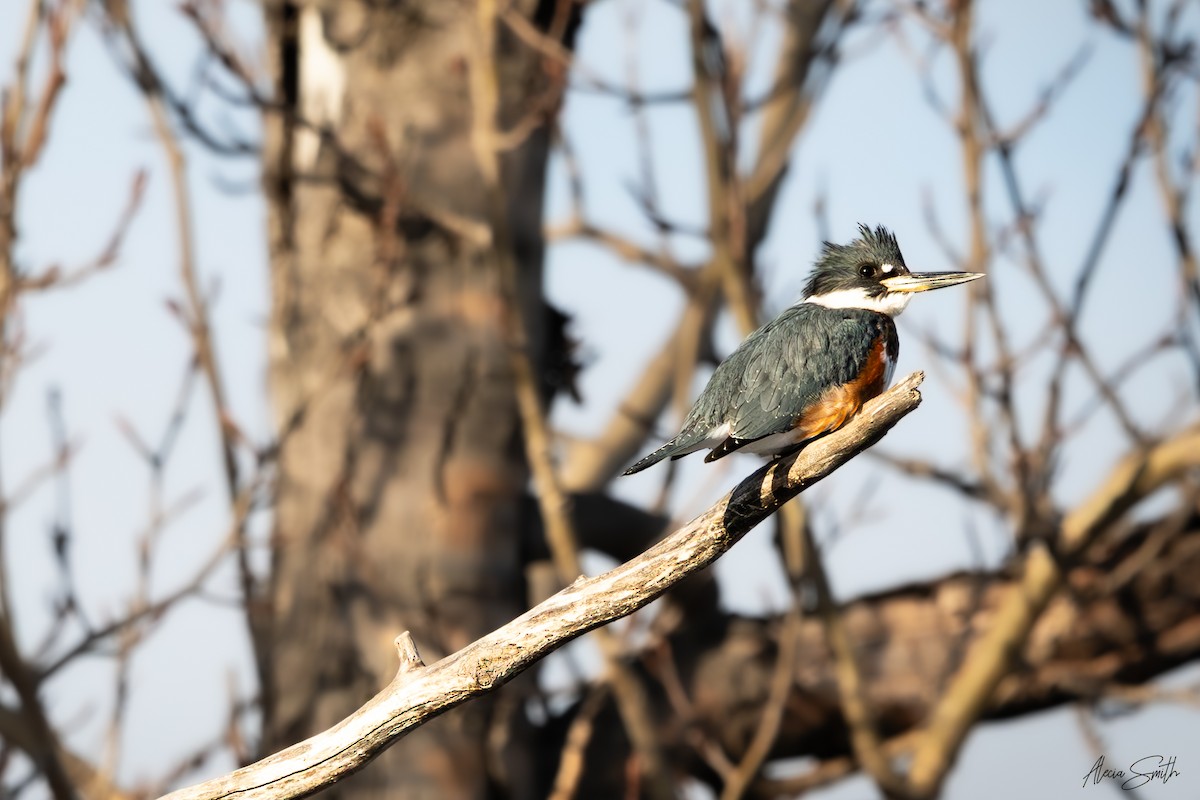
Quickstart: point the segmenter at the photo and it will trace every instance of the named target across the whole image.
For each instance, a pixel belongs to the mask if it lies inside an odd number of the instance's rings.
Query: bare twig
[[[564,224],[549,228],[545,233],[547,240],[551,242],[575,238],[582,238],[607,247],[620,258],[634,264],[640,264],[664,274],[677,282],[687,291],[694,291],[697,271],[695,267],[683,265],[669,255],[653,251],[617,233],[603,229],[583,220],[577,219]]]
[[[566,735],[559,761],[559,766],[549,800],[569,800],[575,795],[584,771],[586,750],[594,729],[595,717],[603,707],[608,694],[602,687],[594,687],[587,695],[577,710]]]
[[[144,193],[147,178],[145,170],[139,170],[134,176],[131,182],[129,198],[116,223],[107,243],[100,253],[89,261],[72,269],[64,270],[57,266],[51,266],[39,275],[30,277],[22,276],[18,279],[17,291],[40,291],[74,286],[96,273],[116,263],[121,247],[140,206]]]

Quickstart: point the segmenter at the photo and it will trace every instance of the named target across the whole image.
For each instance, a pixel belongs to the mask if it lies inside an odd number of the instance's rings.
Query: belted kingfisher
[[[891,380],[899,349],[894,317],[905,309],[914,293],[951,286],[984,277],[981,273],[958,272],[912,273],[907,268],[894,235],[882,226],[873,229],[859,224],[860,237],[846,246],[826,242],[805,289],[802,300],[750,335],[717,367],[687,416],[679,434],[625,471],[625,475],[636,473],[668,457],[676,459],[701,449],[711,449],[704,461],[714,461],[736,451],[774,455],[790,453],[808,441],[842,426],[870,399],[884,392]]]

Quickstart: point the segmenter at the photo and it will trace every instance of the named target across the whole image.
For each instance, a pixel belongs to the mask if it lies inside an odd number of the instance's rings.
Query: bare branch
[[[683,265],[678,261],[663,253],[653,251],[617,233],[606,230],[584,220],[576,219],[564,224],[546,229],[546,239],[551,242],[574,238],[586,239],[608,247],[616,255],[623,260],[636,264],[642,264],[671,278],[687,291],[695,290],[697,282],[697,268]]]
[[[921,373],[913,373],[885,394],[869,402],[846,426],[810,444],[799,453],[774,462],[754,472],[703,514],[633,560],[597,577],[584,577],[506,625],[427,668],[406,670],[366,705],[331,729],[232,774],[168,795],[171,800],[221,799],[237,795],[239,799],[303,797],[361,768],[406,733],[447,710],[500,686],[569,640],[641,608],[685,578],[708,566],[783,504],[879,440],[920,402]]]
[[[584,772],[585,763],[584,754],[594,728],[595,717],[603,707],[608,695],[603,686],[591,690],[579,709],[568,730],[559,762],[559,767],[549,800],[571,800],[574,796]]]
[[[122,245],[140,206],[144,193],[147,176],[145,170],[139,170],[132,179],[129,198],[103,250],[91,260],[77,267],[65,271],[57,266],[52,266],[36,277],[21,276],[18,281],[18,291],[36,291],[73,286],[116,262]]]

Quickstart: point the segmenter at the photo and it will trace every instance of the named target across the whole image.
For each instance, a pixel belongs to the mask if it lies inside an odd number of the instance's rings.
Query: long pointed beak
[[[899,275],[881,280],[889,292],[921,292],[948,287],[975,280],[984,277],[984,273],[958,272],[931,272],[927,273],[914,273]]]

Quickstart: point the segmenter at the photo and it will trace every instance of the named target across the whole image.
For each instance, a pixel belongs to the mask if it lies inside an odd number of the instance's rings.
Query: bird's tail
[[[681,433],[652,452],[628,468],[622,475],[632,475],[649,467],[668,457],[677,458],[695,451],[704,445],[704,439],[703,435],[685,435]]]

